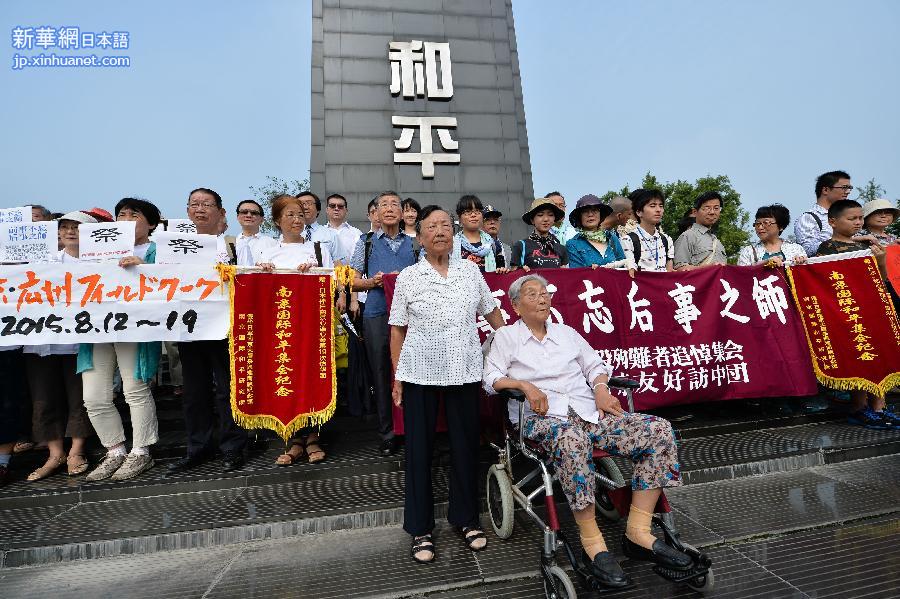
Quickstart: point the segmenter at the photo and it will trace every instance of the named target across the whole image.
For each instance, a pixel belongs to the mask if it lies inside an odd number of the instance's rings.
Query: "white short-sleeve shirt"
[[[397,277],[388,324],[407,327],[407,334],[401,351],[395,379],[422,385],[444,386],[481,381],[483,368],[483,357],[476,324],[477,315],[489,315],[496,307],[496,303],[478,267],[470,261],[450,258],[446,279],[437,273],[426,259],[406,268]]]
[[[315,255],[314,242],[294,243],[287,243],[280,241],[275,245],[262,248],[257,259],[257,263],[273,263],[277,269],[295,269],[302,264],[309,264],[313,266],[319,266]],[[322,242],[320,246],[322,257],[322,268],[333,268],[333,261],[327,246]]]

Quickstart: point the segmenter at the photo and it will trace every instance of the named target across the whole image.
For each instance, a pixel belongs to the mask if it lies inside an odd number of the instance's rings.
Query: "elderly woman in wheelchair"
[[[548,321],[552,296],[547,290],[547,281],[538,275],[526,275],[514,282],[509,290],[509,297],[520,320],[497,331],[486,355],[483,384],[489,395],[511,390],[525,394],[523,435],[548,456],[577,523],[583,552],[584,570],[603,588],[623,588],[633,584],[608,550],[595,516],[595,467],[592,457],[595,448],[630,459],[634,466],[631,484],[632,496],[623,543],[626,556],[650,562],[668,570],[689,570],[694,563],[691,556],[656,538],[651,532],[653,513],[663,487],[681,486],[677,446],[670,422],[653,416],[626,412],[609,389],[610,369],[574,328]],[[519,401],[509,399],[509,417],[514,424],[519,422]]]

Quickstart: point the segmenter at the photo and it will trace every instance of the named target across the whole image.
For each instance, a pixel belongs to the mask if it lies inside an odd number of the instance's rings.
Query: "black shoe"
[[[222,472],[229,472],[237,470],[243,467],[244,463],[243,455],[241,452],[231,451],[224,452],[222,463]]]
[[[379,447],[378,452],[383,456],[390,456],[395,454],[397,450],[397,446],[396,442],[394,438],[390,438],[382,441]]]
[[[206,462],[211,458],[206,454],[195,454],[193,455],[189,455],[174,462],[169,464],[167,468],[168,473],[176,473],[191,469]]]
[[[692,566],[693,562],[692,558],[686,554],[679,551],[668,545],[660,539],[655,539],[651,551],[630,541],[627,537],[623,535],[623,549],[626,556],[632,559],[644,561],[649,561],[661,566],[678,570],[684,570],[688,569]]]
[[[582,550],[582,559],[598,582],[603,586],[612,589],[620,589],[630,587],[635,583],[625,574],[621,567],[612,554],[608,551],[603,551],[596,554],[593,560],[590,560],[586,552]]]

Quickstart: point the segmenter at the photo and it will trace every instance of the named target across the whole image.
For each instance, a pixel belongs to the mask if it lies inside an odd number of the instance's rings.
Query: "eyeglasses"
[[[477,214],[481,215],[482,211],[476,208],[469,208],[462,211],[461,215]]]
[[[288,219],[303,220],[304,218],[303,214],[301,213],[296,213],[290,212],[292,213],[285,213],[281,215],[281,219]]]
[[[329,204],[326,206],[330,209],[341,210],[346,209],[346,206],[337,204]]]
[[[753,223],[753,227],[756,228],[767,228],[773,226],[777,224],[776,221],[770,220],[768,221],[758,221]]]
[[[841,185],[839,186],[833,186],[830,188],[835,189],[839,189],[847,191],[851,191],[855,188],[851,185]]]
[[[718,212],[722,210],[722,207],[719,205],[714,205],[712,206],[704,206],[700,208],[701,211],[710,212]]]
[[[522,297],[530,301],[534,301],[538,299],[552,300],[554,294],[546,291],[540,293],[532,292],[533,293],[522,294]]]
[[[255,210],[249,209],[243,209],[238,211],[238,214],[241,215],[257,216],[261,216],[263,215],[259,212]]]
[[[188,209],[195,210],[203,209],[206,210],[213,210],[219,207],[214,203],[206,203],[192,202],[187,205]]]

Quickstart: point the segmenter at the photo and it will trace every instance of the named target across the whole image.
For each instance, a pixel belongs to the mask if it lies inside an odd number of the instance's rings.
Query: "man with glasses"
[[[380,228],[371,235],[364,235],[357,241],[350,263],[356,274],[353,284],[354,290],[367,292],[363,315],[363,331],[366,351],[371,371],[379,422],[379,433],[382,439],[379,450],[382,455],[393,455],[396,451],[393,424],[391,376],[392,372],[389,348],[389,331],[387,307],[382,279],[384,274],[397,273],[416,262],[417,258],[412,239],[401,230],[402,211],[400,195],[392,191],[384,191],[376,198],[377,212]]]
[[[347,221],[348,216],[347,201],[341,194],[332,194],[326,199],[327,221],[327,228],[331,230],[337,237],[342,255],[349,257],[352,253],[362,233],[359,229],[351,225]]]
[[[242,230],[241,234],[236,237],[236,248],[239,256],[246,247],[252,258],[251,264],[255,264],[260,253],[263,249],[277,245],[277,241],[273,238],[260,232],[260,227],[264,219],[264,212],[262,206],[254,200],[244,200],[239,203],[236,210],[238,222]]]
[[[349,256],[342,248],[335,231],[318,223],[317,219],[321,211],[321,201],[317,195],[308,191],[297,195],[304,212],[305,229],[304,233],[306,241],[320,242],[327,248],[335,263],[347,264]]]
[[[569,223],[567,219],[563,218],[562,220],[556,222],[555,226],[551,227],[550,233],[554,235],[562,246],[565,246],[566,242],[574,237],[578,234],[578,230]],[[566,211],[566,204],[564,196],[559,191],[552,191],[544,197],[554,203],[564,214]]]
[[[794,235],[797,243],[801,245],[809,256],[814,256],[822,243],[830,239],[833,234],[832,228],[828,222],[828,209],[835,201],[848,199],[853,188],[849,174],[843,171],[833,171],[822,174],[818,177],[815,185],[816,203],[811,210],[804,213],[796,220],[794,227]]]
[[[713,231],[721,216],[723,201],[721,194],[715,191],[711,191],[700,194],[695,201],[696,214],[695,223],[677,238],[674,245],[674,262],[675,270],[691,270],[707,266],[726,264],[727,258],[722,244]]]
[[[213,429],[218,419],[218,446],[223,455],[222,470],[228,472],[241,468],[245,462],[243,454],[247,443],[247,432],[236,424],[232,415],[230,397],[230,371],[228,341],[224,339],[180,342],[179,349],[184,379],[183,410],[187,432],[187,456],[167,466],[170,473],[187,470],[211,460],[215,452]],[[208,188],[197,188],[189,194],[187,209],[188,217],[195,225],[199,234],[217,235],[218,261],[231,264],[237,264],[235,244],[226,241],[224,235],[217,234],[226,215],[220,194]],[[251,259],[248,248],[244,248],[241,263]]]

